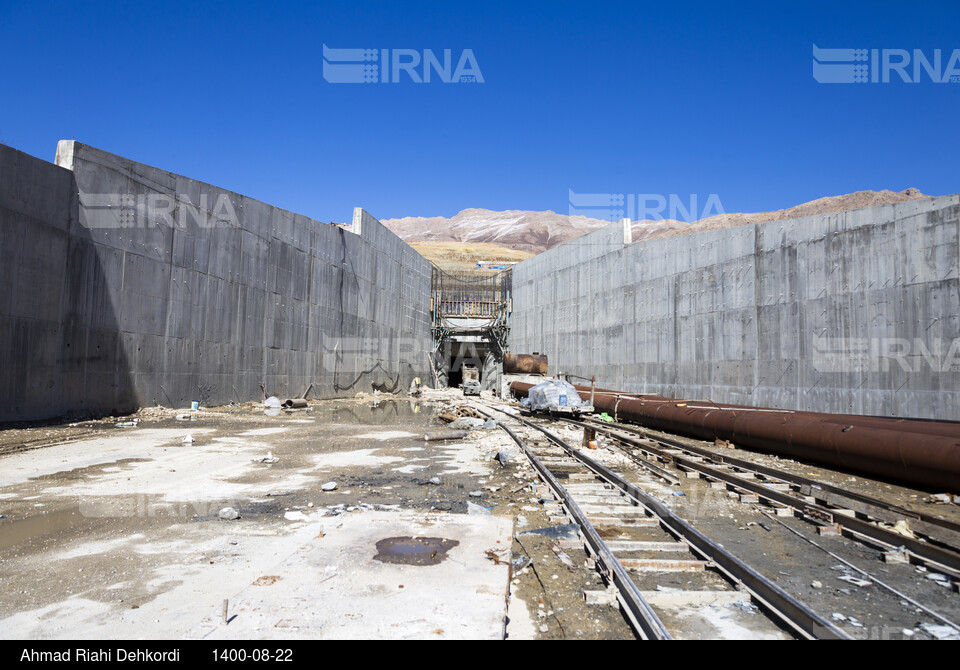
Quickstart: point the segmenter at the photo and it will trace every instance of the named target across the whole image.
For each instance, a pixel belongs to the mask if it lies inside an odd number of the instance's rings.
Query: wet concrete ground
[[[516,502],[525,490],[527,472],[514,462],[503,467],[490,458],[502,446],[513,445],[502,431],[477,431],[467,440],[424,442],[421,435],[445,427],[435,416],[458,393],[434,392],[421,401],[378,397],[313,403],[309,409],[267,417],[259,405],[184,413],[150,408],[139,413],[137,427],[117,428],[118,418],[16,430],[0,439],[5,451],[0,460],[0,636],[14,638],[173,638],[186,635],[213,612],[219,612],[223,600],[243,590],[304,545],[319,542],[317,529],[330,528],[344,515],[381,511],[415,511],[506,515],[512,523],[520,513],[524,524],[550,523],[536,502]],[[609,607],[598,613],[582,604],[580,589],[600,582],[587,572],[563,598],[547,597],[533,567],[515,577],[507,637],[572,637],[599,638],[632,636],[619,614]],[[546,580],[568,571],[549,550],[536,561]],[[237,520],[222,520],[219,513],[228,507],[240,514]],[[525,542],[527,550],[539,551],[538,540]],[[510,561],[509,552],[490,561]],[[18,438],[30,449],[16,449]]]
[[[266,416],[258,405],[189,412],[152,409],[140,411],[136,428],[116,428],[117,418],[0,431],[0,634],[9,638],[175,638],[193,634],[201,622],[216,619],[224,601],[272,575],[298,551],[334,537],[339,523],[353,515],[387,513],[500,515],[512,522],[516,535],[510,551],[486,556],[491,565],[520,560],[512,574],[505,632],[508,639],[620,639],[634,636],[616,607],[584,604],[583,592],[605,588],[578,545],[542,535],[516,533],[560,524],[539,500],[532,469],[518,457],[501,466],[492,455],[517,449],[504,431],[475,431],[466,440],[424,442],[422,436],[445,428],[436,414],[464,400],[456,391],[430,392],[421,400],[378,396],[312,403],[310,409]],[[674,488],[648,482],[644,487],[765,574],[858,637],[932,637],[921,626],[937,622],[904,601],[875,587],[850,584],[834,559],[785,530],[781,522],[955,620],[960,619],[958,595],[915,566],[882,564],[878,551],[837,538],[818,538],[810,525],[791,518],[770,519],[759,506],[742,504],[700,480],[691,479]],[[711,621],[693,626],[692,638],[731,634],[761,638],[762,626],[738,628],[756,613],[717,606]],[[860,479],[864,492],[922,506],[925,493]],[[648,578],[641,588],[666,592],[697,578],[679,573]],[[851,478],[803,464],[787,465],[840,484]],[[395,540],[388,549],[416,554],[419,544]],[[222,521],[220,511],[232,507],[240,518]],[[600,529],[611,540],[623,535],[624,529]],[[332,581],[324,586],[349,591],[353,586]],[[563,436],[578,443],[579,431],[566,430]],[[407,570],[430,570],[428,566],[405,566]],[[636,482],[646,478],[633,468]]]

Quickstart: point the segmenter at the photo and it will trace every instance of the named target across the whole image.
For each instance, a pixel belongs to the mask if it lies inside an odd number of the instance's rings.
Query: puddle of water
[[[386,538],[377,542],[376,546],[378,552],[373,559],[385,563],[408,565],[426,566],[440,564],[446,557],[449,550],[459,545],[459,541],[433,537],[415,537],[404,536]]]
[[[19,519],[5,519],[0,522],[0,550],[31,543],[37,539],[81,525],[87,521],[77,505],[69,508]]]
[[[326,423],[358,424],[369,425],[430,425],[438,413],[435,404],[412,400],[385,399],[375,403],[335,402],[316,407],[313,413],[317,422]]]
[[[151,460],[147,458],[126,458],[110,462],[98,463],[93,465],[39,475],[30,480],[41,481],[73,482],[110,472],[115,472],[131,468],[133,464],[147,462]]]

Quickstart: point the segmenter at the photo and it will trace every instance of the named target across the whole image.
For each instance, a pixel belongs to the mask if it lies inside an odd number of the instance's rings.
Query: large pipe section
[[[548,360],[546,355],[535,352],[532,354],[517,354],[505,353],[503,357],[503,374],[533,374],[546,375],[548,368]]]
[[[653,396],[616,396],[609,393],[597,393],[594,402],[595,410],[656,429],[712,441],[716,439],[728,440],[740,446],[913,484],[942,491],[960,492],[960,424],[909,421],[744,407]],[[515,396],[524,397],[532,384],[517,382],[510,385]]]
[[[652,394],[644,394],[630,393],[603,388],[594,388],[594,393],[611,397],[632,398],[675,403],[683,403],[696,408],[715,408],[724,411],[738,410],[768,413],[781,413],[799,417],[811,417],[844,425],[866,426],[870,425],[880,428],[954,437],[960,435],[960,423],[859,415],[817,413],[803,410],[789,410],[718,403],[705,400],[683,400]],[[591,391],[591,386],[574,385],[582,397]]]

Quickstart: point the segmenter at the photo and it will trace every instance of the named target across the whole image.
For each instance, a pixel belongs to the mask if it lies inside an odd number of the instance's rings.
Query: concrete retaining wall
[[[510,347],[515,352],[541,351],[550,357],[552,373],[560,370],[586,376],[596,374],[602,385],[632,391],[743,404],[830,412],[951,419],[960,418],[960,199],[958,195],[627,244],[618,223],[514,266],[514,308]]]
[[[4,370],[0,392],[0,421],[44,418],[72,411],[123,411],[157,404],[186,407],[192,399],[210,405],[259,398],[261,381],[273,395],[301,395],[312,382],[314,396],[343,396],[366,390],[406,388],[412,376],[431,377],[424,339],[429,337],[430,264],[367,213],[357,209],[352,230],[324,224],[243,196],[70,141],[60,142],[55,166],[0,145],[0,271],[5,291],[0,301],[0,363]]]

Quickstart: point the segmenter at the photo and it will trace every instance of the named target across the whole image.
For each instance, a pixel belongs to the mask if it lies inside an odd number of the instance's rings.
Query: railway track
[[[565,418],[561,421],[596,431],[660,464],[671,464],[687,476],[708,479],[716,488],[727,488],[738,493],[742,502],[764,504],[778,516],[797,516],[814,524],[821,534],[843,534],[882,549],[885,560],[892,562],[911,562],[923,565],[960,579],[960,525],[945,519],[911,510],[855,492],[746,460],[720,454],[695,444],[694,440],[666,435],[634,426],[588,419],[580,421]]]
[[[793,637],[813,639],[849,639],[849,635],[723,547],[624,476],[615,466],[606,465],[578,450],[542,425],[503,411],[500,407],[477,402],[472,405],[486,416],[500,419],[499,423],[521,449],[556,498],[554,515],[570,517],[579,527],[582,541],[612,590],[610,594],[586,594],[588,598],[615,597],[639,636],[646,639],[672,639],[697,612],[716,614],[718,606],[735,615],[739,611],[765,634],[774,637]],[[641,467],[650,480],[671,483],[677,476],[644,458],[634,456],[629,461]],[[678,573],[684,576],[682,588],[657,589],[659,583]],[[606,540],[613,528],[618,539]],[[758,625],[756,611],[766,615]]]

